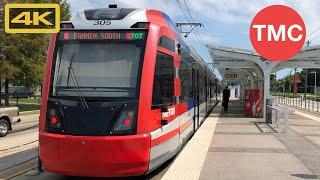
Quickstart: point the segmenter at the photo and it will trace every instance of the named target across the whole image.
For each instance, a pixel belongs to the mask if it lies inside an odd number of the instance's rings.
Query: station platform
[[[320,178],[320,118],[318,115],[308,114],[297,110],[295,114],[289,116],[289,126],[287,134],[275,132],[273,128],[264,123],[259,119],[245,117],[243,114],[244,110],[244,102],[240,101],[231,101],[229,111],[226,113],[222,111],[221,104],[216,108],[183,150],[174,161],[162,179],[168,180],[175,179],[222,179],[242,179],[263,179],[267,180],[276,179],[316,179]]]

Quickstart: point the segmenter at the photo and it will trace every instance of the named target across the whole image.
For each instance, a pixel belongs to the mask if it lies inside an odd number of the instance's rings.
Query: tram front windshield
[[[73,97],[77,96],[90,97],[111,97],[132,98],[137,97],[141,68],[143,58],[146,34],[143,32],[61,32],[58,36],[57,45],[55,52],[56,53],[53,66],[53,75],[51,91],[51,96],[56,97]]]

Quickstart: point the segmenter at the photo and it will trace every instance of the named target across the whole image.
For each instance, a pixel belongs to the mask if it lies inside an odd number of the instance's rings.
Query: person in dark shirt
[[[223,100],[222,104],[224,108],[224,111],[227,112],[228,110],[228,106],[230,95],[230,89],[229,91],[228,86],[226,86],[226,87],[223,91]]]

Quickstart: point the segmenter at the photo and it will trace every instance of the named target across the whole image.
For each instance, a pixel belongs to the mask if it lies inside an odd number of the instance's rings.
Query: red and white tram
[[[217,101],[216,96],[217,81],[212,71],[196,53],[184,43],[177,30],[175,25],[166,14],[156,10],[146,9],[142,10],[114,8],[104,8],[101,9],[80,10],[72,21],[62,22],[62,28],[60,32],[52,35],[48,50],[43,87],[40,119],[39,148],[40,158],[43,168],[47,171],[65,175],[80,176],[110,177],[143,175],[150,172],[175,155],[198,128],[215,105]]]

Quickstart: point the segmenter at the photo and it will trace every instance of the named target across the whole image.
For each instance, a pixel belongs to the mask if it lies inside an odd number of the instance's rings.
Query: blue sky
[[[227,46],[252,50],[252,48],[249,37],[249,28],[252,18],[263,8],[275,4],[283,4],[293,8],[301,15],[305,22],[307,29],[307,35],[312,34],[306,38],[311,40],[312,45],[316,45],[320,44],[320,0],[236,0],[156,0],[68,0],[71,5],[73,16],[77,9],[99,8],[109,6],[107,5],[116,3],[120,7],[151,8],[160,10],[166,13],[176,22],[187,22],[185,15],[189,18],[186,6],[189,8],[194,20],[194,21],[203,23],[205,27],[197,29],[197,33],[193,33],[185,40],[190,44],[196,48],[199,53],[207,62],[211,62],[209,54],[207,50],[199,40],[203,40],[204,43]],[[277,74],[279,77],[283,77],[291,71],[289,70],[285,70]],[[180,8],[178,3],[179,1],[183,11]],[[313,32],[318,29],[318,31]]]

